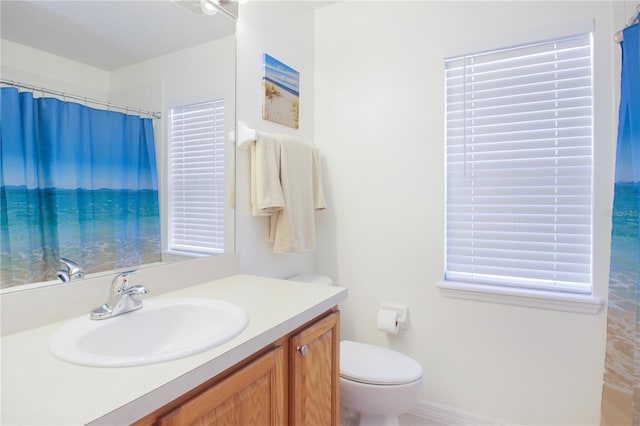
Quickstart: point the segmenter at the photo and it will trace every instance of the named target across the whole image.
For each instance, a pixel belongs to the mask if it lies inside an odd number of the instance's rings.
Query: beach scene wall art
[[[299,83],[300,73],[280,61],[265,53],[263,56],[264,69],[263,76],[263,111],[262,118],[271,121],[297,129],[299,128]]]

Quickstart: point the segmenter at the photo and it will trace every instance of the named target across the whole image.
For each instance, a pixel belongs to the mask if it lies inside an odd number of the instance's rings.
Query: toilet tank
[[[299,281],[304,282],[325,285],[332,286],[333,282],[330,277],[323,275],[312,273],[303,273],[289,278],[289,280]]]

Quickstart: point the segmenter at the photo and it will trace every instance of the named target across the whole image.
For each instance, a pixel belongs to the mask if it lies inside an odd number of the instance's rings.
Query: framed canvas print
[[[297,129],[299,125],[299,72],[293,69],[280,61],[265,53],[263,56],[264,69],[263,76],[263,111],[262,118],[271,121]]]

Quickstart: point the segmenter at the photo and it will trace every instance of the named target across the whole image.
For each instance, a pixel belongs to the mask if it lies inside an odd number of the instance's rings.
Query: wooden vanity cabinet
[[[136,426],[156,425],[160,426],[179,425],[282,426],[286,425],[299,426],[339,426],[339,311],[334,310],[320,316],[260,351],[241,363],[136,422]]]
[[[211,425],[215,424],[234,425],[281,425],[285,423],[284,397],[285,391],[283,370],[284,366],[284,356],[282,347],[277,347],[272,350],[186,402],[166,414],[158,417],[157,426]]]
[[[324,425],[339,426],[339,312],[333,312],[290,337],[289,344],[289,424],[295,426]]]

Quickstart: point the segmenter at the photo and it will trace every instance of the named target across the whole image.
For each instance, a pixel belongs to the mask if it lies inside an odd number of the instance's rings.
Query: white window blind
[[[176,107],[171,110],[170,117],[168,168],[169,184],[168,198],[169,214],[168,250],[175,252],[210,253],[224,252],[225,218],[224,151],[224,99],[208,102]]]
[[[451,281],[583,293],[591,293],[592,165],[593,115],[592,110],[592,48],[591,33],[446,59],[446,255],[445,280]]]

